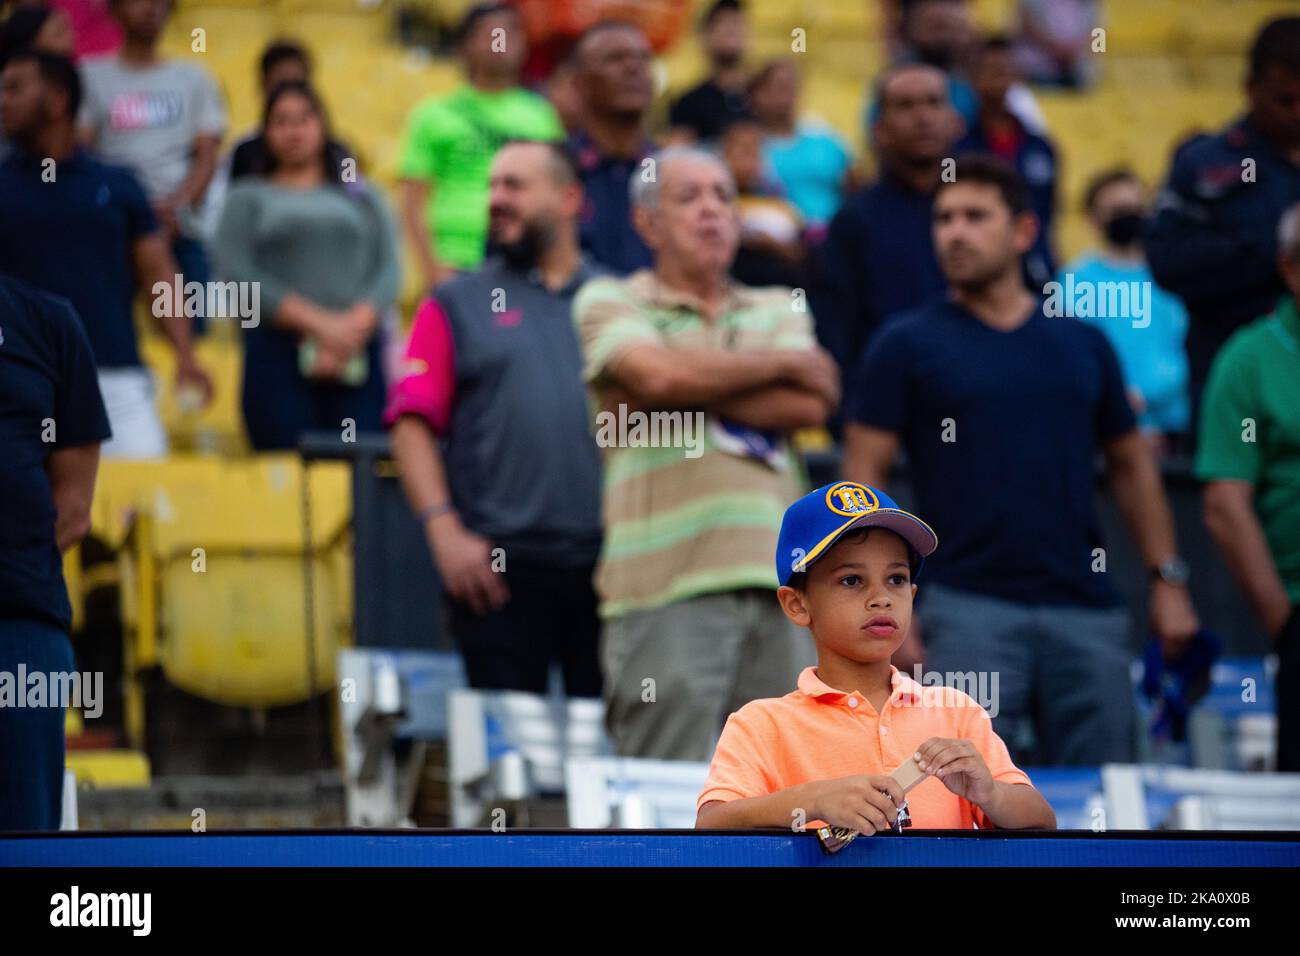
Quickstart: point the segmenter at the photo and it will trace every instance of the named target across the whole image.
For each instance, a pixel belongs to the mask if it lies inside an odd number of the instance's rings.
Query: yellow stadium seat
[[[67,592],[72,611],[71,628],[73,632],[79,631],[84,623],[84,585],[81,564],[81,549],[77,545],[63,554],[63,573]]]
[[[1058,240],[1063,259],[1092,239],[1076,207],[1085,182],[1099,169],[1124,161],[1153,184],[1166,172],[1171,147],[1193,130],[1216,127],[1240,109],[1245,48],[1266,19],[1295,11],[1294,0],[1104,0],[1099,24],[1106,29],[1106,52],[1099,55],[1100,86],[1079,95],[1037,91],[1060,149],[1062,174]],[[317,77],[337,135],[353,145],[365,174],[381,188],[395,209],[396,164],[405,117],[420,99],[445,92],[461,81],[458,63],[401,47],[393,37],[393,4],[350,0],[194,0],[177,8],[163,45],[167,54],[192,57],[193,29],[206,30],[205,63],[216,73],[230,100],[232,138],[253,126],[260,116],[255,63],[264,43],[277,36],[296,37],[317,59]],[[808,51],[798,56],[805,73],[804,109],[834,126],[859,151],[863,146],[861,119],[865,89],[884,62],[881,5],[875,0],[750,0],[754,65],[772,56],[790,56],[791,29],[807,29]],[[167,419],[176,447],[239,451],[242,437],[233,408],[224,405],[194,431],[174,416]],[[704,67],[693,27],[705,1],[700,0],[691,12],[691,29],[661,57],[667,92],[676,95],[697,81]],[[1017,0],[972,0],[973,18],[980,32],[1015,30]],[[408,5],[441,25],[455,24],[472,0],[409,0]],[[403,311],[408,313],[424,289],[409,256],[404,259]]]
[[[65,757],[65,767],[74,773],[78,785],[102,788],[145,788],[149,786],[151,778],[150,762],[145,754],[137,750],[115,749],[99,750],[69,750]]]
[[[202,410],[183,409],[178,403],[174,387],[175,355],[170,345],[160,334],[150,331],[140,337],[141,357],[155,374],[160,414],[173,451],[241,455],[248,452],[249,445],[243,424],[240,397],[242,382],[242,346],[236,321],[221,320],[209,322],[210,333],[196,340],[195,351],[198,362],[212,378],[214,386],[213,401]]]
[[[128,544],[119,554],[122,584],[127,739],[134,748],[143,746],[144,708],[143,673],[158,664],[169,681],[189,693],[229,706],[274,707],[301,701],[333,685],[335,651],[352,640],[350,474],[346,464],[334,461],[310,466],[312,628],[314,654],[308,654],[302,487],[304,467],[294,455],[264,455],[236,461],[203,456],[178,456],[154,462],[106,462],[93,518],[103,538]]]

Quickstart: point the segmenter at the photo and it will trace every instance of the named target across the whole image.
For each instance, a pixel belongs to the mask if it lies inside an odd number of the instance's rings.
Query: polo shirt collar
[[[656,152],[656,144],[650,139],[642,140],[636,156],[613,156],[606,154],[584,130],[580,130],[570,138],[569,148],[579,168],[585,173],[607,163],[636,163]]]
[[[505,258],[498,253],[493,255],[485,262],[484,267],[498,273],[503,273],[533,285],[547,292],[551,291],[544,284],[540,268],[533,266],[524,271],[513,268]],[[576,269],[568,281],[562,288],[555,290],[554,294],[563,295],[575,289],[594,276],[595,270],[593,262],[587,255],[582,254]]]
[[[703,304],[697,296],[687,291],[669,287],[664,284],[653,269],[648,268],[635,271],[627,280],[638,297],[647,304],[656,307],[685,309],[697,315],[703,315]],[[751,305],[755,301],[752,292],[748,287],[727,276],[727,295],[722,314],[729,314]]]
[[[1259,128],[1248,113],[1240,119],[1228,132],[1229,144],[1246,152],[1267,152],[1280,163],[1293,168],[1295,166]]]
[[[815,667],[809,666],[802,671],[798,680],[798,689],[807,696],[825,703],[837,703],[852,695],[865,700],[864,696],[857,690],[846,692],[831,688],[818,677]],[[913,704],[921,701],[921,686],[915,680],[891,665],[891,692],[889,703],[894,705]]]

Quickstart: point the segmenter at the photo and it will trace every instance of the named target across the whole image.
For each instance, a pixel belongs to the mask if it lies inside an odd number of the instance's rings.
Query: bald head
[[[558,144],[527,141],[509,142],[498,150],[493,160],[489,176],[489,235],[493,244],[518,265],[533,265],[558,242],[576,249],[577,219],[583,203],[583,190],[571,161]]]

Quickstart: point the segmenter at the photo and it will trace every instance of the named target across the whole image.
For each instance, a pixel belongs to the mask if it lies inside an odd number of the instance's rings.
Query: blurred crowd
[[[1100,538],[1091,496],[1099,458],[1150,575],[1150,624],[1170,661],[1203,638],[1158,469],[1163,455],[1194,456],[1209,528],[1281,658],[1279,768],[1300,769],[1295,656],[1300,637],[1300,149],[1300,18],[1268,23],[1249,50],[1241,117],[1180,144],[1155,188],[1124,167],[1104,171],[1085,192],[1095,249],[1061,264],[1052,235],[1061,204],[1058,153],[1034,90],[1045,85],[1083,91],[1095,80],[1096,0],[1022,0],[1015,35],[980,35],[966,0],[883,0],[887,67],[868,82],[863,124],[872,175],[805,100],[801,52],[755,64],[745,3],[715,0],[694,24],[707,73],[662,111],[649,39],[636,23],[605,19],[586,30],[533,89],[524,86],[525,24],[509,3],[472,6],[454,36],[462,82],[416,106],[405,124],[392,203],[359,169],[347,129],[334,130],[305,46],[279,38],[256,63],[263,98],[256,128],[232,131],[221,91],[200,57],[170,58],[159,51],[172,0],[52,0],[11,3],[0,29],[0,273],[7,298],[47,292],[72,306],[83,334],[40,346],[61,427],[117,458],[167,454],[153,378],[142,360],[132,311],[142,299],[176,354],[177,395],[200,407],[214,388],[194,353],[218,303],[254,290],[258,313],[243,325],[242,414],[254,450],[294,449],[306,430],[390,431],[403,482],[448,592],[452,624],[474,686],[542,691],[557,659],[570,694],[605,695],[613,737],[626,755],[706,760],[726,716],[750,698],[783,694],[810,653],[771,597],[776,526],[805,479],[790,436],[824,426],[843,448],[842,476],[882,488],[905,457],[915,510],[933,524],[941,543],[921,582],[921,640],[897,664],[1003,673],[1002,737],[1027,721],[1037,762],[1091,764],[1131,757],[1129,618],[1096,561]],[[704,424],[697,455],[627,435],[605,442],[592,424],[594,413],[675,412]],[[6,575],[0,554],[0,612],[67,629],[63,605]],[[39,432],[37,391],[8,394],[0,382],[2,440],[17,446]],[[427,291],[414,316],[398,315],[403,242]],[[50,488],[25,500],[88,506],[49,468]],[[3,520],[0,547],[47,556],[53,542],[17,540]],[[93,367],[108,427],[99,428],[95,394],[66,380]],[[21,341],[17,306],[0,316],[4,344]]]

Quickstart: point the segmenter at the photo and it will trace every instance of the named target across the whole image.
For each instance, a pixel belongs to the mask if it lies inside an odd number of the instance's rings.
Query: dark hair
[[[264,147],[260,152],[256,173],[266,177],[276,170],[276,161],[264,137],[270,116],[276,104],[285,96],[296,95],[304,97],[321,120],[323,136],[321,155],[322,169],[327,181],[336,185],[342,185],[342,164],[347,157],[342,149],[332,141],[327,111],[319,95],[309,84],[299,81],[288,81],[279,84],[267,94],[262,115],[261,126]]]
[[[479,23],[488,17],[503,13],[518,15],[518,10],[506,3],[497,2],[493,3],[481,3],[471,6],[462,17],[454,32],[454,47],[459,48],[465,44]]]
[[[111,10],[121,6],[124,0],[108,0],[107,7]],[[176,5],[176,0],[169,0],[168,5],[169,9],[168,13],[174,12]]]
[[[988,53],[1011,53],[1014,48],[1013,42],[1008,35],[1001,33],[996,33],[988,36],[981,41],[978,46],[978,51],[981,55]]]
[[[61,90],[67,95],[69,116],[75,119],[82,101],[83,89],[80,74],[74,62],[68,57],[43,51],[34,50],[29,48],[17,51],[9,55],[2,66],[25,61],[35,62],[43,82]]]
[[[13,54],[29,49],[53,12],[49,7],[18,7],[0,25],[0,69]]]
[[[991,154],[983,153],[970,153],[957,158],[955,162],[955,177],[951,180],[941,180],[936,193],[936,197],[946,189],[954,185],[975,183],[995,187],[1014,218],[1031,209],[1029,190],[1023,178],[1007,163]]]
[[[759,88],[769,81],[773,74],[780,69],[787,68],[798,72],[798,66],[791,59],[784,57],[779,57],[767,61],[756,70],[746,85],[746,91],[750,96]]]
[[[565,142],[561,141],[521,138],[508,138],[503,142],[500,148],[513,145],[534,145],[544,147],[549,154],[555,166],[562,170],[564,182],[581,182],[582,178],[581,170],[573,153]]]
[[[939,76],[943,83],[944,95],[951,106],[951,94],[950,79],[941,68],[921,61],[904,61],[890,65],[877,76],[874,82],[873,100],[876,105],[876,115],[873,121],[878,120],[887,110],[889,103],[887,92],[888,85],[898,76],[911,71],[923,71]]]
[[[699,22],[699,30],[704,31],[708,30],[721,15],[731,12],[742,14],[746,13],[742,0],[716,0],[705,11]]]
[[[266,46],[260,58],[260,75],[264,80],[276,66],[287,61],[298,61],[304,64],[309,75],[312,68],[312,61],[310,55],[303,46],[293,40],[275,40]]]
[[[1249,82],[1259,81],[1270,67],[1277,66],[1291,73],[1300,74],[1300,17],[1284,17],[1270,21],[1260,30],[1251,47],[1249,55]]]
[[[582,50],[591,37],[607,32],[619,30],[629,30],[643,35],[643,32],[639,26],[631,21],[613,18],[598,21],[585,29],[574,43],[570,55],[576,65],[580,62]]]
[[[745,110],[726,117],[718,136],[719,140],[724,139],[736,128],[742,126],[756,126],[763,127],[762,121],[752,112]]]
[[[1094,207],[1101,192],[1112,185],[1122,182],[1141,182],[1140,178],[1130,169],[1126,167],[1114,167],[1099,173],[1090,180],[1084,195],[1084,210],[1090,212]]]
[[[907,27],[918,9],[928,2],[964,4],[967,0],[905,0],[901,3],[900,22],[900,26]]]

